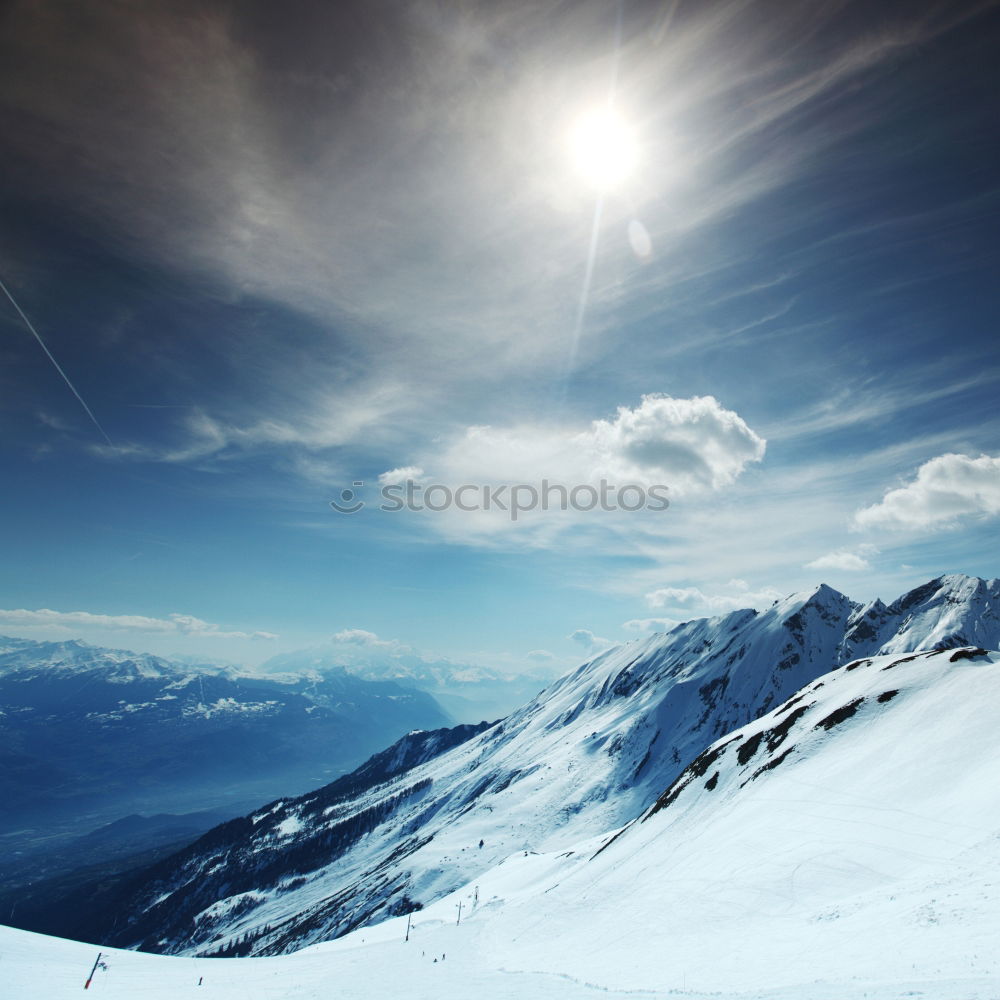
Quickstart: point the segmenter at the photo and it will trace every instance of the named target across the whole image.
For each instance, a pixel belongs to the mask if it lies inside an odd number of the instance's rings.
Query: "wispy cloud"
[[[78,611],[62,612],[49,609],[0,609],[0,624],[6,627],[58,629],[68,631],[83,629],[95,629],[152,634],[169,634],[209,639],[250,639],[273,640],[279,637],[274,633],[263,631],[250,632],[229,630],[190,615],[176,613],[170,614],[166,619],[136,615],[112,615]]]
[[[606,66],[611,32],[603,4],[582,4],[559,16],[560,50],[553,54],[551,11],[520,4],[474,4],[444,19],[417,7],[387,7],[365,27],[364,54],[321,52],[304,34],[292,60],[279,30],[248,12],[213,6],[155,6],[138,13],[94,7],[71,23],[50,3],[21,5],[12,12],[2,53],[6,109],[33,121],[31,130],[10,130],[19,163],[38,170],[37,181],[97,219],[131,255],[218,283],[223,293],[277,301],[317,319],[339,348],[336,359],[308,350],[311,369],[333,376],[344,355],[373,401],[368,419],[352,419],[360,406],[334,407],[341,393],[310,384],[265,417],[209,412],[186,428],[191,440],[171,449],[138,441],[104,455],[194,462],[229,449],[264,449],[280,444],[324,449],[358,441],[401,412],[421,413],[445,396],[474,401],[482,388],[516,372],[558,373],[569,348],[591,217],[590,193],[573,188],[558,132]],[[623,266],[611,234],[637,213],[661,249],[762,197],[810,168],[820,151],[879,118],[879,106],[837,118],[835,129],[800,129],[802,112],[944,30],[954,18],[890,17],[861,37],[823,33],[841,14],[838,5],[762,25],[755,9],[736,1],[676,16],[663,34],[657,15],[631,14],[621,54],[621,98],[646,125],[648,168],[620,204],[608,207],[603,248],[611,274]],[[701,257],[678,269],[665,249],[640,279],[658,297],[712,263]],[[610,348],[599,296],[582,334],[598,357]],[[315,9],[314,37],[339,38],[337,11]],[[42,165],[35,159],[41,133],[58,155]],[[764,156],[743,155],[763,134],[769,136]],[[619,298],[617,278],[601,286],[608,302]],[[39,51],[59,64],[57,85]],[[763,316],[778,319],[792,300]],[[477,81],[457,92],[455,79]]]

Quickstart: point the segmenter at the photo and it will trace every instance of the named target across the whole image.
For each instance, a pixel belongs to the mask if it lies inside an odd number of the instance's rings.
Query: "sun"
[[[578,116],[569,133],[569,151],[573,165],[579,175],[593,187],[602,192],[618,187],[634,172],[638,157],[638,150],[634,131],[620,114],[609,106],[592,109]]]

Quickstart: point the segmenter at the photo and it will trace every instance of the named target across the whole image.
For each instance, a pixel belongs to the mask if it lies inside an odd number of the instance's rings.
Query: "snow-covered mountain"
[[[220,962],[104,950],[94,987],[118,996],[176,996],[202,984],[205,995],[230,1000],[247,996],[283,1000],[335,993],[352,998],[404,995],[414,1000],[456,995],[492,1000],[518,995],[556,1000],[639,995],[734,1000],[992,1000],[1000,994],[1000,800],[992,793],[1000,760],[1000,734],[992,709],[1000,700],[1000,654],[968,648],[864,657],[812,681],[792,698],[705,749],[626,827],[546,853],[517,850],[423,909],[280,958]],[[37,996],[41,968],[50,1000],[76,995],[97,954],[92,946],[0,929],[5,985],[14,1000]]]
[[[115,925],[101,928],[114,944],[168,952],[270,954],[288,951],[432,902],[519,850],[551,851],[635,819],[714,741],[760,717],[849,658],[964,643],[968,634],[1000,646],[998,582],[944,576],[885,607],[861,607],[827,586],[790,597],[762,613],[747,611],[684,623],[672,631],[610,650],[563,678],[511,716],[445,754],[358,794],[330,796],[329,789],[277,802],[236,825],[220,828],[144,877],[116,904]]]
[[[221,808],[229,801],[238,812],[281,791],[308,789],[351,768],[410,729],[440,727],[448,718],[429,695],[389,682],[369,682],[340,671],[329,671],[321,677],[261,678],[227,668],[193,668],[152,655],[94,647],[79,641],[47,642],[2,637],[0,645],[0,798],[4,802],[0,834],[67,819],[88,820],[92,826],[131,813]]]
[[[943,648],[972,644],[995,650],[1000,642],[1000,579],[989,580],[955,574],[939,577],[907,593],[888,606],[877,600],[856,610],[851,619],[844,647],[845,659],[855,655],[870,655],[872,648],[888,653],[907,652],[917,648]]]

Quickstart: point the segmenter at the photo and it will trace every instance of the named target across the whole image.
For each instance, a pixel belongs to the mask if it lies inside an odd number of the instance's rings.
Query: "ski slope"
[[[969,649],[860,659],[817,679],[772,712],[719,740],[691,762],[645,814],[618,831],[551,853],[516,852],[467,885],[414,914],[408,942],[404,916],[289,955],[274,958],[210,959],[113,952],[88,997],[370,998],[679,997],[694,1000],[899,1000],[996,1000],[1000,993],[1000,799],[995,792],[1000,760],[1000,735],[994,707],[1000,703],[1000,654]],[[0,977],[11,1000],[79,996],[97,948],[2,928],[0,935]]]

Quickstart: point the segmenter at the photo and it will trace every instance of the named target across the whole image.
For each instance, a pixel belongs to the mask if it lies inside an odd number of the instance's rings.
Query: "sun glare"
[[[575,123],[570,133],[570,152],[575,169],[591,185],[601,191],[607,191],[619,185],[631,175],[635,168],[637,159],[637,146],[634,133],[627,123],[613,108],[594,109],[580,116]]]

